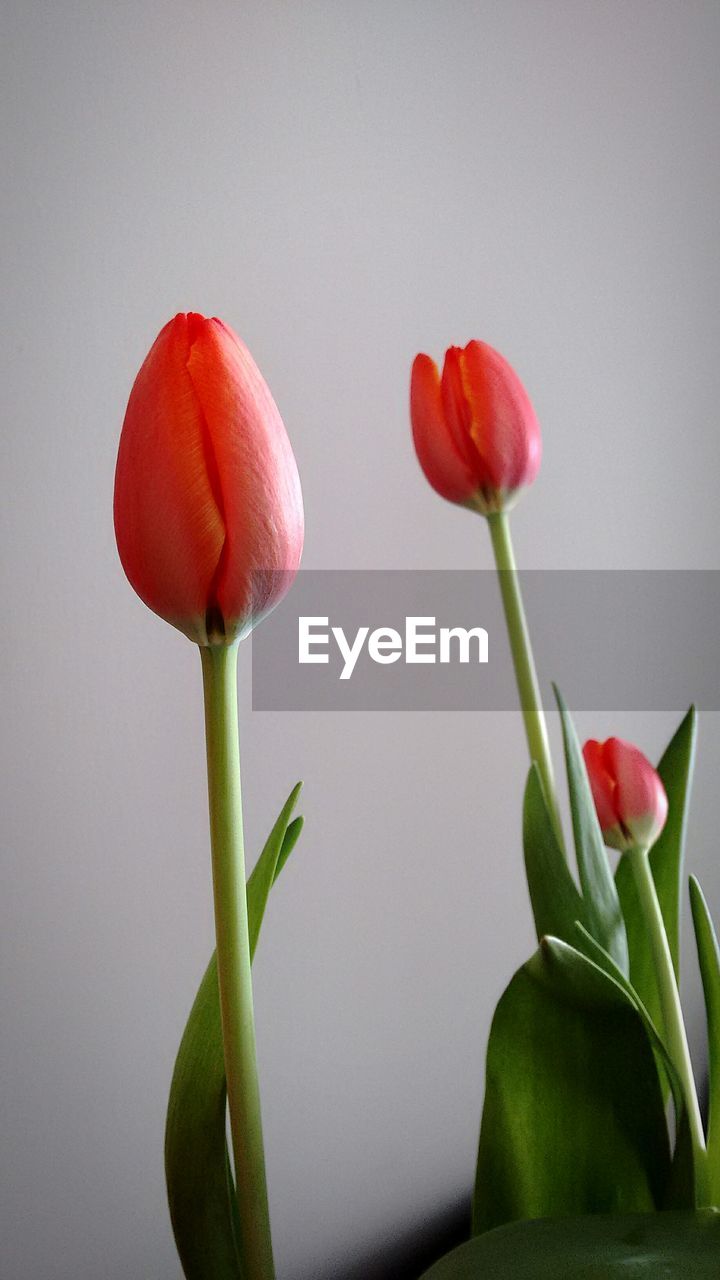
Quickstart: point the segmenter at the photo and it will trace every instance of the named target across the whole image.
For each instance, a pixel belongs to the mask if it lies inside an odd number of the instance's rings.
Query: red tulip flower
[[[201,645],[231,642],[245,633],[275,605],[290,585],[299,565],[304,533],[303,505],[297,467],[281,417],[263,378],[242,340],[224,322],[194,314],[179,314],[162,329],[136,378],[125,415],[116,470],[114,512],[118,552],[130,583],[149,607]]]
[[[489,515],[509,509],[522,488],[532,483],[538,471],[541,455],[541,437],[536,415],[520,379],[502,355],[485,343],[472,340],[465,348],[451,347],[446,353],[442,376],[431,357],[421,354],[414,360],[411,382],[411,419],[416,453],[427,479],[442,497]]]
[[[611,738],[603,743],[591,740],[584,745],[583,753],[603,837],[607,845],[624,852],[634,848],[650,848],[658,838],[665,824],[668,811],[667,795],[659,775],[641,751],[633,745],[617,738]]]

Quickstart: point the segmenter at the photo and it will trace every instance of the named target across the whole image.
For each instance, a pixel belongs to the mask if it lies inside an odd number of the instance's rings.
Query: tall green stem
[[[237,704],[237,645],[201,647],[204,690],[209,802],[218,972],[227,1088],[239,1216],[240,1242],[245,1280],[275,1280],[266,1183],[255,1039],[244,860]]]
[[[558,806],[547,729],[540,693],[512,543],[508,516],[504,511],[488,516],[488,521],[497,569],[527,739],[531,760],[538,765],[549,811],[561,849],[565,848]]]
[[[624,855],[629,858],[645,924],[650,940],[659,992],[667,1051],[680,1079],[684,1097],[696,1171],[698,1207],[702,1206],[704,1190],[703,1186],[706,1160],[706,1144],[676,978],[669,944],[649,858],[649,849],[638,847]]]

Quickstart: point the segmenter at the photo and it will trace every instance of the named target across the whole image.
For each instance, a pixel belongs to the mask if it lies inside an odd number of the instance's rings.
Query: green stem
[[[244,860],[237,704],[237,645],[201,647],[205,705],[208,781],[217,957],[225,1064],[239,1219],[239,1228],[244,1280],[275,1280],[265,1171],[255,1039]]]
[[[548,807],[560,848],[564,850],[564,841],[557,800],[552,762],[546,724],[514,555],[507,512],[500,512],[487,516],[497,569],[528,745],[531,759],[538,766]]]
[[[667,1051],[681,1082],[686,1108],[696,1173],[698,1208],[703,1204],[703,1184],[706,1159],[706,1144],[678,988],[670,948],[647,849],[639,847],[629,851],[625,856],[629,858],[645,924],[649,935],[660,999]]]

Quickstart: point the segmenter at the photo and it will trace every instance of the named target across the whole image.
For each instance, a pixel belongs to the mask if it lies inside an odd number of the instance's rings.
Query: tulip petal
[[[614,778],[608,770],[604,755],[604,744],[594,740],[588,740],[583,747],[583,755],[589,779],[600,827],[604,834],[620,824],[615,801],[615,785]]]
[[[610,738],[604,745],[604,759],[616,782],[616,805],[624,826],[638,845],[648,846],[653,844],[665,824],[668,808],[667,795],[656,771],[641,751],[632,744],[617,738]]]
[[[282,420],[268,387],[247,348],[233,331],[218,319],[203,322],[194,333],[188,363],[190,379],[206,425],[223,514],[226,539],[213,587],[213,597],[226,625],[257,620],[282,596],[299,565],[304,532],[302,498],[296,463]]]
[[[194,639],[203,638],[207,596],[220,560],[225,539],[224,523],[207,465],[207,446],[202,416],[188,368],[191,343],[192,318],[181,314],[163,328],[138,374],[129,399],[120,443],[115,482],[115,527],[120,557],[130,582],[149,607],[178,626]]]
[[[411,378],[411,418],[414,444],[418,459],[430,484],[447,500],[463,504],[469,501],[477,489],[477,482],[459,447],[458,442],[450,428],[443,401],[439,371],[434,361],[428,355],[420,354],[414,360]]]
[[[485,478],[482,471],[478,467],[478,456],[470,435],[472,424],[472,413],[466,390],[463,366],[463,348],[451,347],[446,351],[441,380],[441,391],[442,403],[449,430],[458,452],[465,462],[474,478],[475,488],[483,487]]]
[[[468,432],[478,456],[478,466],[483,476],[483,488],[488,491],[511,492],[533,482],[538,471],[541,455],[541,440],[538,422],[530,399],[521,381],[512,367],[500,353],[486,343],[473,340],[459,353],[458,361],[469,421]]]

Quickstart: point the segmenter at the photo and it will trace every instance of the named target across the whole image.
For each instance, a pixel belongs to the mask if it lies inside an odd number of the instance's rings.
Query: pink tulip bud
[[[295,576],[302,550],[304,526],[302,498],[295,459],[281,417],[260,371],[240,338],[220,320],[180,313],[161,330],[134,382],[123,425],[116,470],[114,512],[118,552],[130,583],[149,607],[201,645],[230,643],[245,633],[280,600]]]
[[[624,852],[633,848],[650,848],[657,840],[665,824],[668,811],[667,795],[659,775],[641,751],[633,745],[617,738],[611,738],[603,743],[592,740],[586,742],[583,752],[599,822],[606,845]]]
[[[541,459],[541,434],[532,404],[517,374],[498,352],[484,342],[472,341],[464,348],[450,347],[446,353],[442,378],[433,359],[420,353],[414,361],[411,382],[411,419],[416,453],[427,479],[442,497],[488,515],[509,509],[521,489],[534,481]]]

